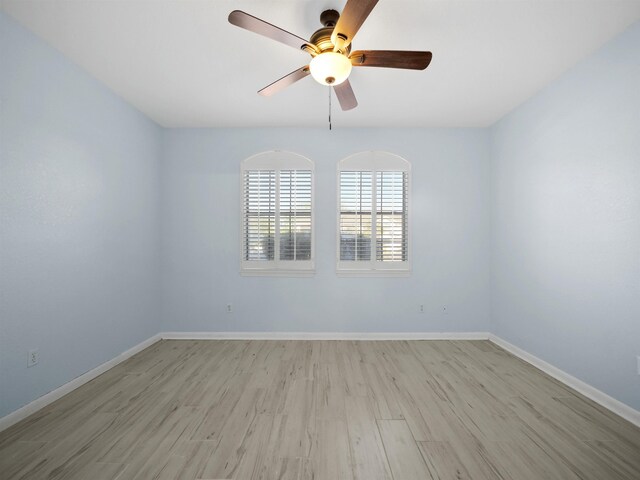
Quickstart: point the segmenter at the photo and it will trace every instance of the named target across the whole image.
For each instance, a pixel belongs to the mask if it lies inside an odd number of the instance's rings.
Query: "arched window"
[[[385,152],[372,151],[355,154],[340,161],[338,167],[337,272],[344,275],[407,275],[410,271],[409,215],[410,175],[411,168],[409,162],[399,156]]]
[[[313,184],[314,166],[312,161],[295,153],[280,151],[272,151],[255,155],[243,161],[241,165],[242,218],[241,235],[241,273],[251,275],[312,275],[314,268],[313,221]]]

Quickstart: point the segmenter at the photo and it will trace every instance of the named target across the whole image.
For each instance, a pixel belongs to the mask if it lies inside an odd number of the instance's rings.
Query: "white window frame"
[[[314,198],[315,188],[315,172],[314,163],[309,159],[296,153],[285,151],[269,151],[254,155],[242,161],[240,171],[240,207],[241,211],[240,218],[240,274],[248,276],[269,276],[306,277],[314,275],[315,271],[315,202]],[[310,260],[280,260],[280,174],[281,170],[311,170],[311,245]],[[275,201],[275,221],[274,260],[245,260],[244,241],[244,224],[245,220],[244,199],[244,178],[246,170],[256,170],[275,171],[276,182]]]
[[[336,272],[338,276],[365,277],[369,276],[384,277],[405,277],[411,274],[412,245],[411,236],[411,211],[412,207],[411,190],[411,164],[405,159],[392,153],[381,151],[368,151],[354,154],[341,160],[337,165],[336,244]],[[371,260],[367,261],[361,260],[340,260],[340,232],[341,186],[341,175],[342,171],[367,171],[372,173],[372,217]],[[383,171],[406,172],[407,184],[407,260],[394,262],[377,260],[376,216],[377,172],[385,172]]]

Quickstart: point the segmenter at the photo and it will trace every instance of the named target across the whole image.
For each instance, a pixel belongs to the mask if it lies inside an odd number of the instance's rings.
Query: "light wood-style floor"
[[[0,479],[80,479],[84,480],[165,479],[313,479],[317,480],[510,479],[521,480],[640,479],[640,430],[487,341],[162,341],[0,434]]]

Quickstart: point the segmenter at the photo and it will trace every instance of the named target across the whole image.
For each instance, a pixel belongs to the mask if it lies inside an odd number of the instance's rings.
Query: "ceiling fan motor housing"
[[[319,49],[320,53],[328,51],[333,51],[335,47],[331,40],[331,36],[335,26],[340,16],[338,12],[334,10],[326,10],[320,15],[320,20],[324,27],[319,29],[312,34],[309,42],[313,44]],[[351,50],[350,44],[347,48],[340,52],[346,55],[348,55]]]
[[[328,51],[333,51],[335,46],[331,40],[331,35],[335,27],[323,27],[312,34],[310,39],[310,43],[316,45],[321,53]],[[348,55],[351,50],[351,44],[341,53]]]

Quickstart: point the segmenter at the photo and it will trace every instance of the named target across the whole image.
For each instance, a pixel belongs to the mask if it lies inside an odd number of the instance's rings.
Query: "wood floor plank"
[[[462,436],[449,442],[418,442],[422,454],[434,478],[447,478],[455,474],[463,478],[465,474],[474,480],[511,480],[512,478],[495,462],[488,450],[489,443],[479,441],[472,437]]]
[[[608,464],[621,478],[630,479],[638,478],[638,472],[640,472],[640,449],[617,441],[589,441],[584,443],[586,443],[595,456],[596,456],[602,461]]]
[[[418,445],[426,464],[430,474],[430,478],[441,480],[477,480],[479,475],[471,465],[467,466],[457,453],[457,450],[451,446],[450,442],[434,441],[429,442],[418,442]],[[469,474],[470,469],[475,474]]]
[[[127,473],[135,480],[145,480],[150,478],[167,477],[167,470],[172,471],[176,468],[177,462],[172,461],[169,466],[168,461],[181,442],[189,438],[200,418],[200,410],[196,407],[183,406],[177,409],[167,416],[162,428],[158,429],[153,435],[137,445],[133,453],[128,457],[127,466]]]
[[[613,415],[602,407],[583,397],[572,396],[574,397],[561,397],[554,399],[558,402],[564,405],[585,423],[597,423],[600,429],[606,431],[608,436],[631,446],[636,446],[640,444],[640,428],[636,427],[620,417]]]
[[[83,467],[79,457],[81,453],[94,443],[99,441],[101,435],[115,419],[115,414],[98,414],[77,425],[73,435],[54,441],[47,442],[45,447],[41,448],[41,455],[14,474],[14,479],[55,478],[70,474]]]
[[[312,380],[299,379],[292,383],[287,394],[283,414],[284,423],[282,437],[280,447],[279,456],[285,458],[308,457],[316,434],[316,419],[313,413],[315,398],[313,394],[314,390],[314,385]]]
[[[534,444],[543,450],[547,457],[556,458],[569,467],[570,471],[580,478],[598,479],[605,478],[613,480],[622,478],[605,459],[593,455],[588,445],[573,436],[571,432],[544,416],[538,416],[529,408],[525,401],[514,402],[514,408],[523,419],[522,432],[528,440],[528,444]]]
[[[507,478],[516,478],[524,480],[535,480],[539,479],[552,480],[578,480],[582,478],[559,458],[542,448],[527,442],[522,442],[519,438],[508,442],[487,442],[483,444],[486,451],[485,460],[495,466],[495,470]]]
[[[338,357],[338,364],[340,373],[344,380],[347,395],[366,396],[368,388],[366,382],[362,369],[362,363],[360,360],[359,356],[353,355],[352,351],[341,351]],[[354,352],[358,352],[354,348]]]
[[[240,457],[234,472],[233,478],[252,480],[266,479],[274,477],[273,472],[279,459],[275,457],[276,447],[275,442],[271,441],[274,425],[278,426],[278,420],[271,415],[263,414],[258,414],[254,418],[239,448]],[[277,439],[277,434],[272,437]]]
[[[502,480],[636,480],[640,478],[640,429],[488,341],[320,341],[179,340],[158,342],[0,434],[0,479],[57,480],[140,480],[153,479],[206,480],[379,480],[445,479]]]
[[[314,478],[322,478],[340,480],[352,480],[353,476],[351,456],[349,445],[349,439],[346,421],[344,418],[337,418],[325,417],[317,420],[316,431],[317,429],[316,437],[311,454],[313,464]]]
[[[386,454],[394,479],[399,480],[421,480],[433,478],[430,473],[425,463],[409,428],[404,420],[378,420],[377,422]]]
[[[315,412],[316,418],[338,418],[345,419],[345,399],[346,387],[338,369],[337,363],[321,363],[317,365],[314,373],[315,399]]]
[[[206,464],[200,476],[204,478],[232,478],[236,471],[242,459],[244,453],[243,444],[247,435],[252,433],[250,428],[258,414],[258,407],[264,394],[264,390],[260,388],[249,388],[244,390],[235,407],[226,420],[217,439],[218,445],[215,451]]]
[[[374,410],[368,397],[348,396],[345,400],[346,415],[348,428],[348,435],[353,467],[353,472],[355,480],[391,480],[390,470],[376,421]]]
[[[67,477],[65,477],[65,480],[85,480],[89,479],[94,480],[124,480],[127,466],[125,464],[111,463],[102,463],[96,462],[94,463],[88,463],[81,469],[77,473]]]
[[[205,466],[214,453],[218,445],[218,441],[203,440],[205,441],[185,439],[178,442],[173,450],[172,455],[179,457],[183,460],[182,467],[176,474],[176,479],[185,480],[194,480],[200,477],[200,473],[204,470]]]
[[[7,444],[0,449],[0,471],[8,479],[17,477],[19,472],[26,469],[41,460],[43,454],[42,450],[47,447],[47,442],[29,441],[21,441],[17,440]]]
[[[366,383],[369,388],[368,396],[372,399],[374,405],[377,410],[377,418],[384,419],[404,419],[401,408],[392,387],[392,381],[389,377],[389,373],[377,363],[363,363],[363,373],[365,377]]]

